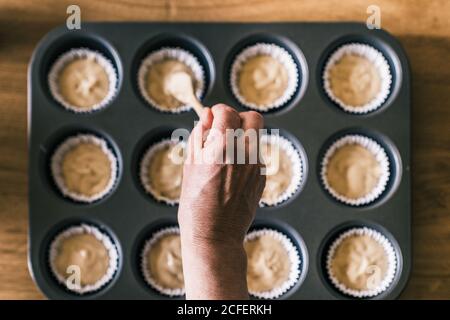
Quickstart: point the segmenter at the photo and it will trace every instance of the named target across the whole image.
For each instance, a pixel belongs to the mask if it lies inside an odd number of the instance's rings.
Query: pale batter
[[[158,239],[151,247],[146,255],[147,263],[146,267],[154,281],[163,288],[174,289],[184,288],[184,282],[181,255],[181,245],[180,236],[177,234],[167,234]]]
[[[288,86],[288,73],[285,67],[278,60],[268,55],[257,55],[246,60],[238,74],[238,86],[240,94],[244,97],[247,102],[256,104],[258,106],[266,108],[271,105],[284,94]]]
[[[178,201],[181,193],[183,163],[177,163],[177,161],[173,161],[172,158],[179,149],[179,145],[175,144],[167,144],[155,152],[151,158],[148,165],[148,178],[153,192],[153,196],[159,200]]]
[[[386,252],[381,244],[368,235],[354,235],[346,238],[338,245],[331,262],[331,269],[335,278],[346,287],[355,290],[369,290],[377,288],[385,277],[387,273],[389,262]]]
[[[90,109],[102,102],[107,95],[110,89],[110,85],[108,75],[104,68],[93,58],[86,57],[75,59],[66,64],[59,74],[57,82],[59,88],[59,92],[64,100],[71,105],[77,108],[84,109]]]
[[[261,201],[268,205],[274,205],[289,186],[291,182],[293,169],[292,166],[292,162],[285,150],[279,147],[277,148],[270,143],[261,143],[261,150],[263,159],[266,166],[266,182],[261,199]],[[275,152],[279,151],[277,156]]]
[[[146,87],[147,93],[156,104],[161,108],[169,110],[181,107],[183,104],[170,94],[167,88],[167,81],[170,75],[177,72],[184,72],[191,76],[193,83],[194,92],[196,92],[198,88],[198,81],[196,81],[192,70],[185,64],[175,59],[165,59],[150,66],[146,76]]]
[[[289,278],[291,264],[287,250],[280,241],[269,235],[262,235],[250,240],[246,241],[244,245],[247,256],[248,263],[247,270],[247,280],[249,291],[254,292],[263,292],[270,291],[283,285]]]
[[[62,177],[66,188],[70,191],[74,193],[89,197],[93,196],[102,192],[107,188],[112,176],[110,160],[101,147],[93,143],[83,142],[75,146],[64,154],[62,162]]]
[[[374,154],[359,144],[349,144],[338,148],[330,158],[326,170],[326,178],[329,185],[335,192],[350,199],[358,199],[367,195],[374,190],[377,185],[382,174],[382,169]]]
[[[336,63],[329,71],[329,77],[330,87],[334,95],[345,104],[351,107],[360,107],[365,105],[373,100],[377,96],[381,89],[381,80],[380,75],[375,65],[365,57],[353,54],[347,54],[340,58]]]
[[[86,233],[82,234],[75,234],[66,238],[58,245],[56,255],[54,259],[53,264],[56,273],[66,279],[73,274],[68,272],[67,268],[72,265],[78,266],[80,269],[80,285],[83,286],[96,284],[107,272],[109,266],[110,260],[108,252],[103,243],[91,234]]]

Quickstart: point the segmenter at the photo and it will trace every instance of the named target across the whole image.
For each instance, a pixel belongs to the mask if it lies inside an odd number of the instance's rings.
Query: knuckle
[[[255,120],[261,122],[263,121],[263,116],[259,113],[255,111],[249,111],[249,116]]]
[[[216,119],[217,117],[219,121],[228,124],[234,124],[238,119],[239,121],[239,116],[237,112],[232,108],[223,104],[218,104],[213,107],[213,112]]]
[[[218,111],[223,110],[223,108],[226,106],[223,104],[218,104],[214,105],[211,109],[214,111]]]
[[[221,113],[231,113],[236,111],[232,108],[224,104],[217,104],[212,107],[212,109],[213,111]]]
[[[255,111],[249,111],[241,113],[241,116],[246,119],[250,122],[255,124],[258,125],[262,126],[263,122],[264,124],[264,119],[262,115],[259,113]]]

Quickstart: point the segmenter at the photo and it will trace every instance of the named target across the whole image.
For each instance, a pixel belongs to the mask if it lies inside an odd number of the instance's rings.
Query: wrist
[[[183,266],[185,277],[185,284],[188,299],[248,299],[248,293],[246,280],[247,260],[242,241],[227,241],[223,242],[214,240],[202,239],[195,239],[181,232],[182,246]]]
[[[202,229],[201,227],[196,229],[191,226],[186,227],[180,224],[180,232],[186,246],[195,250],[206,254],[210,251],[222,250],[224,251],[229,250],[234,251],[243,249],[243,242],[245,237],[245,233],[231,233],[215,229],[211,230],[197,230]]]

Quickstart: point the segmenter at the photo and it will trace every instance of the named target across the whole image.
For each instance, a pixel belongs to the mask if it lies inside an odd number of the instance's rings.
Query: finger
[[[259,130],[264,128],[264,120],[261,114],[252,110],[247,112],[243,112],[239,114],[241,120],[241,124],[243,131],[244,129],[245,147],[246,161],[252,164],[259,162],[258,156],[259,136]]]
[[[231,107],[223,104],[219,104],[212,107],[211,110],[213,117],[212,126],[204,145],[203,155],[207,158],[208,163],[221,163],[224,159],[226,153],[227,143],[227,130],[235,130],[241,127],[241,120],[237,111]]]
[[[236,129],[241,127],[241,120],[237,111],[231,107],[223,104],[218,104],[213,106],[211,110],[213,115],[212,129],[218,130],[225,135],[227,129]]]
[[[211,128],[213,120],[213,115],[211,111],[211,108],[205,107],[204,109],[203,107],[202,113],[200,119],[202,123],[203,128],[206,130]]]
[[[241,117],[241,126],[244,130],[251,129],[259,130],[263,128],[264,126],[264,120],[263,116],[259,113],[254,111],[249,111],[247,112],[243,112],[239,113],[240,119]]]
[[[193,129],[189,138],[188,145],[188,152],[187,157],[192,160],[196,154],[200,153],[203,146],[204,139],[207,132],[211,128],[213,120],[213,116],[210,108],[204,108],[199,121]]]

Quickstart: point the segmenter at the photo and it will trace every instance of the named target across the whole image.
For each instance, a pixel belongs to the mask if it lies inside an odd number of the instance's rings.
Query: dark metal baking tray
[[[37,47],[30,62],[28,84],[29,206],[29,269],[40,289],[48,298],[107,299],[121,298],[158,299],[165,298],[145,284],[137,266],[140,245],[149,232],[159,226],[176,223],[177,208],[158,203],[144,192],[138,181],[138,159],[149,142],[175,128],[192,128],[196,116],[193,110],[176,115],[160,112],[148,105],[138,93],[136,80],[139,63],[148,52],[163,46],[177,46],[191,51],[205,67],[207,88],[203,103],[210,106],[220,102],[245,110],[232,96],[227,82],[231,59],[242,48],[256,42],[272,42],[284,46],[294,57],[302,74],[299,88],[287,107],[264,115],[267,127],[278,128],[299,147],[307,163],[306,182],[296,196],[277,207],[258,208],[256,224],[277,228],[291,236],[302,251],[302,275],[298,284],[281,298],[298,299],[329,299],[346,298],[331,286],[324,272],[323,260],[326,244],[336,236],[336,232],[350,226],[367,225],[379,230],[393,242],[400,263],[394,281],[388,290],[375,298],[391,299],[398,296],[406,284],[411,268],[410,115],[410,76],[407,58],[397,40],[384,30],[370,30],[360,23],[120,23],[84,23],[80,31],[70,31],[61,26],[47,34]],[[391,178],[388,188],[379,201],[364,207],[350,207],[339,203],[329,196],[320,183],[319,172],[322,151],[332,139],[347,132],[367,134],[385,147],[391,162]],[[47,265],[47,253],[49,242],[61,228],[77,222],[93,223],[108,232],[116,242],[121,257],[118,271],[113,281],[100,291],[82,296],[68,292],[54,280]],[[344,112],[328,99],[322,88],[321,74],[327,57],[337,46],[349,42],[360,42],[372,45],[384,54],[390,66],[393,78],[392,92],[381,109],[366,115],[352,115]],[[119,158],[119,182],[110,195],[92,204],[75,203],[63,197],[55,187],[49,174],[49,158],[56,145],[67,136],[79,132],[93,132],[107,139]],[[52,98],[47,83],[47,76],[50,66],[61,53],[76,47],[86,47],[99,51],[112,61],[119,74],[118,94],[108,107],[90,114],[76,114],[65,109]]]

